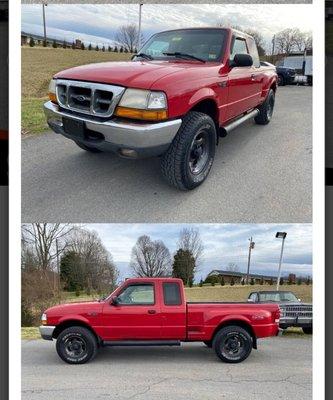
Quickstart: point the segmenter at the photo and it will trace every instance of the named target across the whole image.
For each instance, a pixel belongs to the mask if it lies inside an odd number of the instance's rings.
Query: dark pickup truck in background
[[[259,303],[275,303],[279,305],[281,313],[280,321],[279,325],[281,329],[286,329],[289,327],[300,327],[305,334],[312,334],[312,304],[302,302],[290,291],[259,291],[250,293],[248,298],[248,302]]]

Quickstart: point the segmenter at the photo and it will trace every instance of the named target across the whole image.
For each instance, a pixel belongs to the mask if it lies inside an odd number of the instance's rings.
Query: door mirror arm
[[[119,300],[117,296],[112,296],[111,300],[111,304],[115,306],[119,305]]]

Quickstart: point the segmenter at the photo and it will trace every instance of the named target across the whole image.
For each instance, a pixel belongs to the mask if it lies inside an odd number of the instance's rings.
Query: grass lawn
[[[34,134],[43,132],[47,129],[42,106],[47,99],[47,93],[50,80],[55,73],[68,68],[81,65],[110,61],[125,61],[131,59],[131,54],[125,53],[118,53],[97,51],[65,49],[59,48],[55,49],[51,48],[36,47],[32,48],[24,46],[22,50],[22,134]]]
[[[263,285],[244,286],[240,285],[230,286],[223,286],[218,285],[214,286],[208,286],[188,288],[185,289],[187,301],[224,301],[228,302],[239,301],[246,301],[248,295],[251,291],[262,290],[274,290],[274,286]],[[283,285],[280,290],[289,290],[295,293],[296,296],[305,302],[312,302],[312,285],[291,285],[293,286]],[[78,296],[76,296],[75,292],[63,292],[62,297],[62,303],[69,302],[77,302],[98,299],[99,296],[95,294],[89,295],[82,293]],[[21,333],[22,339],[36,339],[40,338],[39,332],[37,327],[23,327]],[[282,334],[284,335],[297,337],[302,336],[306,337],[311,335],[304,335],[301,329],[297,328],[287,328],[289,329]]]

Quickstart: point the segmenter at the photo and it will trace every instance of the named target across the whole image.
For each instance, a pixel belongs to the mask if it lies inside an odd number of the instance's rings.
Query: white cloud
[[[142,18],[142,30],[145,37],[162,30],[177,28],[214,25],[218,22],[240,26],[244,28],[254,28],[262,33],[269,47],[273,34],[285,28],[296,27],[304,31],[311,31],[313,20],[311,13],[312,5],[292,4],[230,5],[216,4],[174,4],[170,5],[154,4],[144,4]],[[133,4],[83,5],[71,4],[61,5],[49,4],[46,10],[48,32],[58,38],[63,38],[64,34],[71,40],[78,38],[89,41],[102,43],[112,41],[120,25],[138,22],[138,4]],[[22,5],[22,30],[42,34],[42,12],[41,5]]]

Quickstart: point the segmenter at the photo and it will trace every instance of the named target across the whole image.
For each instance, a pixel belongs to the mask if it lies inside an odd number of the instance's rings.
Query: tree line
[[[312,36],[311,32],[303,32],[297,28],[287,28],[272,35],[271,41],[268,45],[260,31],[252,28],[248,29],[240,26],[232,25],[231,27],[251,35],[254,39],[258,48],[259,56],[264,56],[268,54],[274,55],[277,54],[290,55],[293,51],[303,52],[307,49],[312,49]],[[137,50],[144,41],[143,35],[140,36],[137,26],[134,24],[121,25],[114,37],[114,41],[119,45],[109,46],[95,44],[94,47],[91,43],[87,46],[81,41],[78,47],[75,41],[70,44],[64,40],[61,46],[55,39],[52,43],[53,48],[59,47],[86,50],[92,50],[105,52],[136,53]],[[33,48],[36,44],[36,41],[31,37],[28,45]],[[217,22],[217,27],[225,27],[225,23]],[[43,40],[43,46],[47,48],[48,42]]]

